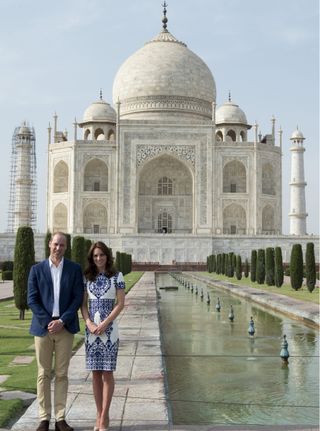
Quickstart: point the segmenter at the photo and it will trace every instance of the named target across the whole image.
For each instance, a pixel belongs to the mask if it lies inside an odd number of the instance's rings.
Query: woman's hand
[[[105,332],[110,323],[107,318],[106,320],[105,320],[98,325],[97,324],[96,329],[94,333],[96,335],[100,335]]]
[[[96,334],[97,326],[95,323],[88,319],[87,318],[86,325],[87,327],[90,332],[90,333],[95,334]]]

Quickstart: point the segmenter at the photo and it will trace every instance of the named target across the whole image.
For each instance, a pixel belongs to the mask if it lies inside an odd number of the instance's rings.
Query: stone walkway
[[[121,342],[118,359],[118,366],[115,374],[116,386],[110,413],[110,431],[168,431],[172,430],[189,431],[291,431],[295,430],[304,431],[316,431],[319,427],[310,427],[280,426],[276,427],[264,426],[235,426],[219,425],[202,427],[198,426],[173,426],[169,424],[169,416],[165,399],[165,385],[161,352],[156,293],[154,273],[149,272],[144,274],[140,280],[126,296],[125,308],[118,318]],[[95,408],[91,385],[91,374],[84,369],[84,347],[81,347],[72,358],[69,373],[70,379],[67,412],[67,421],[78,430],[86,431],[92,430],[95,420]],[[12,427],[12,431],[34,431],[38,423],[37,410],[37,401],[34,401],[24,414]],[[299,306],[306,303],[296,304],[295,310],[299,312]],[[245,290],[245,294],[250,299],[250,291]],[[54,421],[49,429],[54,429]],[[224,287],[233,290],[232,286]],[[255,293],[256,289],[248,288]],[[0,284],[0,300],[2,286]],[[277,295],[272,299],[277,301]]]

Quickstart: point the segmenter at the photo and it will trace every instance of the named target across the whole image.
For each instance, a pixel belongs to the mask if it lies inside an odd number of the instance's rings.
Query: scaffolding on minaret
[[[7,232],[16,232],[19,226],[30,226],[35,232],[37,221],[37,193],[36,170],[36,140],[34,128],[29,126],[25,121],[21,126],[15,128],[12,140],[11,167],[10,176],[9,206],[8,213]]]

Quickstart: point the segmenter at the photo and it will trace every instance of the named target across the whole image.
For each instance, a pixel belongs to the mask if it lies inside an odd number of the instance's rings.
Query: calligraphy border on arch
[[[171,154],[176,156],[180,159],[184,160],[191,164],[194,170],[195,164],[195,145],[137,145],[136,150],[136,163],[137,167],[141,167],[145,163],[151,159],[163,153]]]

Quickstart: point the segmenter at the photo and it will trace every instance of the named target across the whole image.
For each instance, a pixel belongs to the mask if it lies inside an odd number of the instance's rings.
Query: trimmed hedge
[[[13,280],[13,271],[11,270],[4,270],[6,271],[2,271],[2,280],[4,281],[9,280]]]

